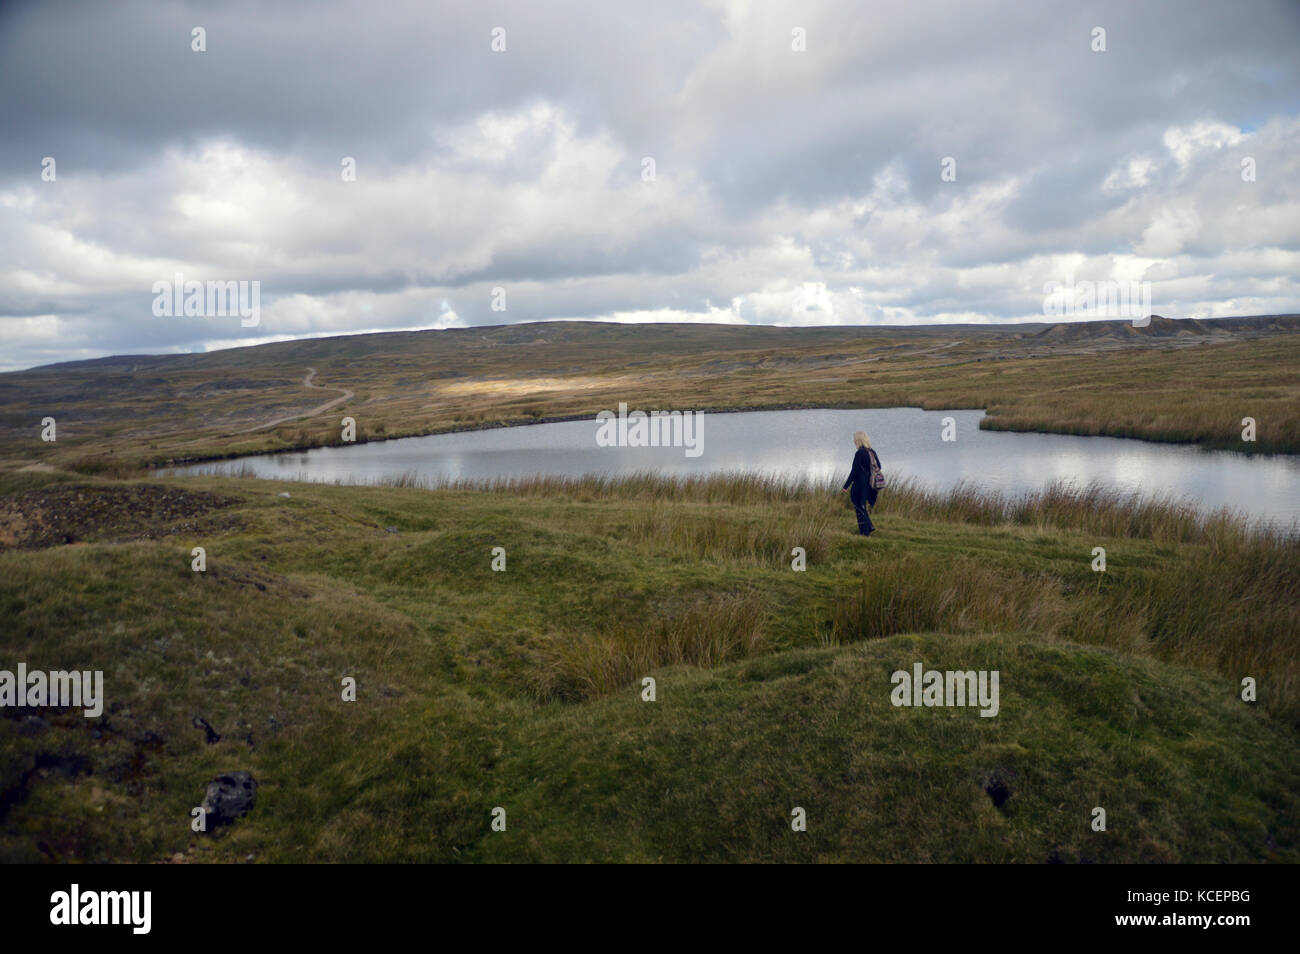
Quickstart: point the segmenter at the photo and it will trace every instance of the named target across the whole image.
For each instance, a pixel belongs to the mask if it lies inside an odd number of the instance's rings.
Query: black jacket
[[[859,447],[854,456],[851,472],[843,485],[844,489],[851,489],[851,494],[856,497],[867,495],[872,491],[870,478],[873,458],[875,467],[880,468],[879,458],[874,449]]]

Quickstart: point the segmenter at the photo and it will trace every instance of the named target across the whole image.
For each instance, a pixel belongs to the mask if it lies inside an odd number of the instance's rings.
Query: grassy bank
[[[27,471],[0,484],[0,649],[7,667],[104,669],[109,704],[104,718],[6,709],[0,723],[0,855],[7,860],[746,860],[1235,861],[1299,859],[1300,545],[1220,516],[1204,519],[1174,504],[1055,491],[1019,500],[895,487],[882,496],[876,537],[857,539],[844,497],[830,489],[754,478],[534,480],[475,487],[341,487],[228,478],[114,482]],[[1000,670],[1002,699],[995,719],[970,708],[903,708],[890,704],[890,673],[919,662],[931,669]],[[217,838],[191,834],[189,813],[216,772],[249,769],[261,784],[254,812]],[[1242,678],[1258,680],[1259,703],[1240,701]],[[191,546],[207,548],[207,572],[190,570]],[[358,702],[341,701],[343,677],[357,678]],[[492,807],[507,809],[507,831],[489,829]],[[792,808],[807,809],[808,831],[791,831]],[[1093,808],[1107,809],[1107,832],[1090,829]],[[656,678],[656,702],[641,701],[644,677]],[[791,569],[791,548],[806,550],[807,571]],[[1096,546],[1107,551],[1106,573],[1090,569]],[[506,571],[491,570],[493,547],[505,547]]]

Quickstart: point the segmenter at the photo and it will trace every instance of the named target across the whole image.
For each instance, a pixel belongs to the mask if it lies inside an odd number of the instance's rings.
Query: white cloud
[[[1221,122],[1201,121],[1182,127],[1170,127],[1164,134],[1163,143],[1180,166],[1184,168],[1199,154],[1211,150],[1221,150],[1226,147],[1237,146],[1246,138],[1241,131]]]
[[[564,318],[819,323],[1040,320],[1044,281],[1148,280],[1170,313],[1300,309],[1300,116],[1249,79],[1261,63],[1282,77],[1300,74],[1270,6],[1246,23],[1228,11],[1195,24],[1159,4],[1106,6],[1112,44],[1103,59],[1086,47],[1092,12],[1054,5],[900,5],[865,14],[857,3],[733,3],[610,12],[560,2],[541,13],[526,4],[501,8],[512,25],[509,54],[490,54],[479,21],[460,4],[441,7],[435,31],[423,6],[396,2],[375,13],[361,37],[325,17],[308,25],[266,7],[257,43],[279,43],[285,57],[253,58],[219,82],[192,74],[195,59],[172,63],[172,99],[150,100],[158,73],[133,74],[131,63],[152,62],[155,27],[120,32],[131,49],[105,61],[95,45],[75,49],[113,83],[61,87],[63,46],[16,27],[0,45],[0,74],[15,102],[44,104],[15,129],[0,116],[0,149],[20,148],[24,157],[0,183],[0,324],[7,367],[94,353],[183,350],[286,337]],[[235,322],[153,319],[151,284],[179,272],[193,280],[261,280],[263,316],[255,340]],[[60,178],[43,183],[32,160],[56,151]],[[207,104],[183,116],[158,118],[175,98]],[[957,182],[939,181],[942,157],[957,158]],[[808,51],[790,51],[790,28],[807,29]],[[489,310],[493,287],[508,288],[508,311]],[[341,157],[356,158],[356,182],[341,181]],[[1140,97],[1133,92],[1155,71],[1168,78]],[[655,157],[656,180],[641,181],[641,157]],[[1241,180],[1240,159],[1255,159],[1257,181]],[[292,59],[297,33],[314,55]],[[31,72],[45,88],[23,87]],[[95,17],[125,17],[106,6]]]

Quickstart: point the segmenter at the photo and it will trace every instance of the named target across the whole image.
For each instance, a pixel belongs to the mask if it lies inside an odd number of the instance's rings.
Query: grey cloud
[[[0,7],[0,330],[7,343],[0,367],[113,351],[186,350],[248,340],[246,333],[199,322],[161,324],[149,314],[150,284],[180,268],[188,277],[262,280],[267,336],[406,327],[635,314],[783,322],[908,320],[1031,317],[1043,278],[1081,255],[1091,270],[1147,263],[1206,295],[1187,304],[1205,310],[1236,299],[1300,311],[1294,280],[1300,247],[1298,117],[1300,6],[1280,0],[1240,9],[1206,0],[1142,3],[719,3],[611,4],[319,3],[48,2]],[[1205,123],[1245,136],[1239,149],[1196,139]],[[1259,161],[1259,179],[1244,189],[1235,165],[1248,147]],[[487,294],[497,283],[511,287],[510,311],[491,313]],[[358,182],[339,181],[340,157],[357,158]],[[506,27],[508,53],[489,51],[491,27]],[[190,27],[207,29],[207,53],[190,52]],[[40,181],[41,157],[57,158],[58,182]],[[1185,138],[1181,163],[1163,141],[1170,128]],[[1093,26],[1107,29],[1107,53],[1088,49]],[[940,181],[942,157],[957,159],[958,182]],[[1146,163],[1143,182],[1118,174],[1131,159]],[[657,181],[641,183],[641,157],[655,157]],[[789,49],[794,26],[807,29],[808,52]]]

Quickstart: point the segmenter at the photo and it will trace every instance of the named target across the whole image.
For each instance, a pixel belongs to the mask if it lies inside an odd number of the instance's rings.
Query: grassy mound
[[[838,649],[792,650],[710,671],[675,669],[660,675],[653,704],[632,691],[588,707],[555,708],[524,727],[498,765],[493,805],[508,806],[509,830],[482,836],[466,855],[477,860],[647,860],[925,862],[1127,862],[1296,860],[1300,768],[1290,734],[1238,701],[1228,685],[1181,669],[1100,650],[997,636],[899,636]],[[1000,712],[986,719],[974,708],[900,708],[890,704],[890,674],[919,662],[933,669],[1000,670]],[[807,831],[792,831],[792,810],[806,810]],[[1091,828],[1095,807],[1106,809],[1106,831]]]
[[[108,703],[101,719],[47,709],[0,709],[0,858],[7,860],[574,860],[1201,861],[1296,860],[1300,692],[1300,546],[1221,516],[1203,521],[1169,503],[1072,497],[1061,490],[1014,502],[959,491],[941,498],[902,486],[882,497],[876,537],[857,539],[844,498],[828,489],[747,478],[526,481],[481,488],[340,487],[227,478],[120,482],[28,472],[1,489],[0,513],[49,488],[40,534],[0,540],[0,669],[103,669]],[[992,719],[971,708],[897,708],[890,703],[889,673],[921,662],[927,669],[999,670],[1002,710]],[[244,769],[260,783],[254,811],[217,835],[190,832],[191,813],[213,775]],[[200,519],[189,502],[220,500],[219,520]],[[164,500],[164,506],[105,508],[104,500]],[[1258,682],[1258,704],[1240,700],[1245,677]],[[191,547],[206,548],[207,571],[191,570]],[[644,677],[657,679],[657,701],[640,700]],[[790,829],[793,808],[807,810],[807,832]],[[495,806],[507,810],[506,832],[489,828]],[[1107,548],[1107,572],[1091,570],[1096,546]],[[1092,831],[1093,808],[1106,809],[1107,831]],[[792,569],[792,548],[806,550],[807,571]],[[357,680],[357,702],[342,700],[344,679]],[[493,548],[505,548],[506,570],[492,570]]]

